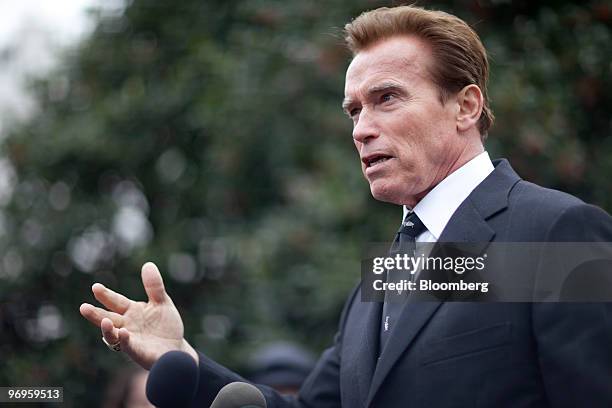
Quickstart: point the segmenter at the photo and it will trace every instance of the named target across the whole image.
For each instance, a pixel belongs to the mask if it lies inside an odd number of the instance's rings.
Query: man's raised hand
[[[161,275],[155,264],[149,262],[142,266],[142,280],[145,291],[148,297],[148,302],[136,302],[97,283],[92,286],[94,296],[107,310],[83,302],[80,308],[81,315],[101,329],[103,336],[109,344],[119,343],[122,350],[133,360],[144,368],[149,369],[162,354],[172,350],[179,350],[189,353],[198,362],[197,354],[184,338],[184,327],[180,316],[170,297],[166,293]]]

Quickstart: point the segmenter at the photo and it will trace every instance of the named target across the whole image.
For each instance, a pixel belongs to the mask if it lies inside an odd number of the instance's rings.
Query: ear
[[[456,118],[457,130],[461,132],[467,131],[472,127],[477,126],[477,123],[482,113],[484,102],[483,96],[481,91],[477,85],[472,84],[463,88],[457,95],[458,112]]]

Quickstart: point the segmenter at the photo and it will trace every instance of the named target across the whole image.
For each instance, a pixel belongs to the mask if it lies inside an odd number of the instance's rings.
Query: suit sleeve
[[[612,303],[571,303],[533,303],[533,328],[537,344],[538,358],[548,402],[551,407],[612,407]],[[581,204],[565,210],[551,227],[548,236],[548,242],[612,242],[612,218],[602,210],[591,205]]]
[[[347,314],[358,290],[358,285],[349,297],[344,307],[340,320],[339,329],[334,339],[334,345],[323,352],[315,367],[303,384],[297,397],[281,395],[268,386],[253,383],[264,395],[269,408],[341,408],[340,385],[340,360],[343,330]],[[209,358],[202,353],[198,352],[199,358],[199,372],[198,387],[192,407],[197,408],[206,407],[210,405],[221,388],[227,384],[235,381],[250,382]]]

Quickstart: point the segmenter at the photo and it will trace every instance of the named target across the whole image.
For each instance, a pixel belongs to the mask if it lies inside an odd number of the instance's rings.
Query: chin
[[[398,189],[393,187],[392,185],[387,184],[380,181],[375,181],[370,183],[370,187],[371,193],[374,198],[379,201],[392,203],[396,204],[400,204],[402,200],[399,200],[400,195]]]
[[[414,181],[410,180],[398,180],[394,183],[386,182],[382,179],[377,179],[370,183],[370,190],[372,195],[376,200],[390,203],[398,205],[407,205],[413,208],[419,200],[405,187],[413,185]]]

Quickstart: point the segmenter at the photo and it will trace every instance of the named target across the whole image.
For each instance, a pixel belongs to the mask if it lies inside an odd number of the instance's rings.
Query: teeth
[[[382,157],[373,161],[371,161],[369,165],[372,166],[377,165],[375,164],[381,163],[389,159],[388,157]]]

